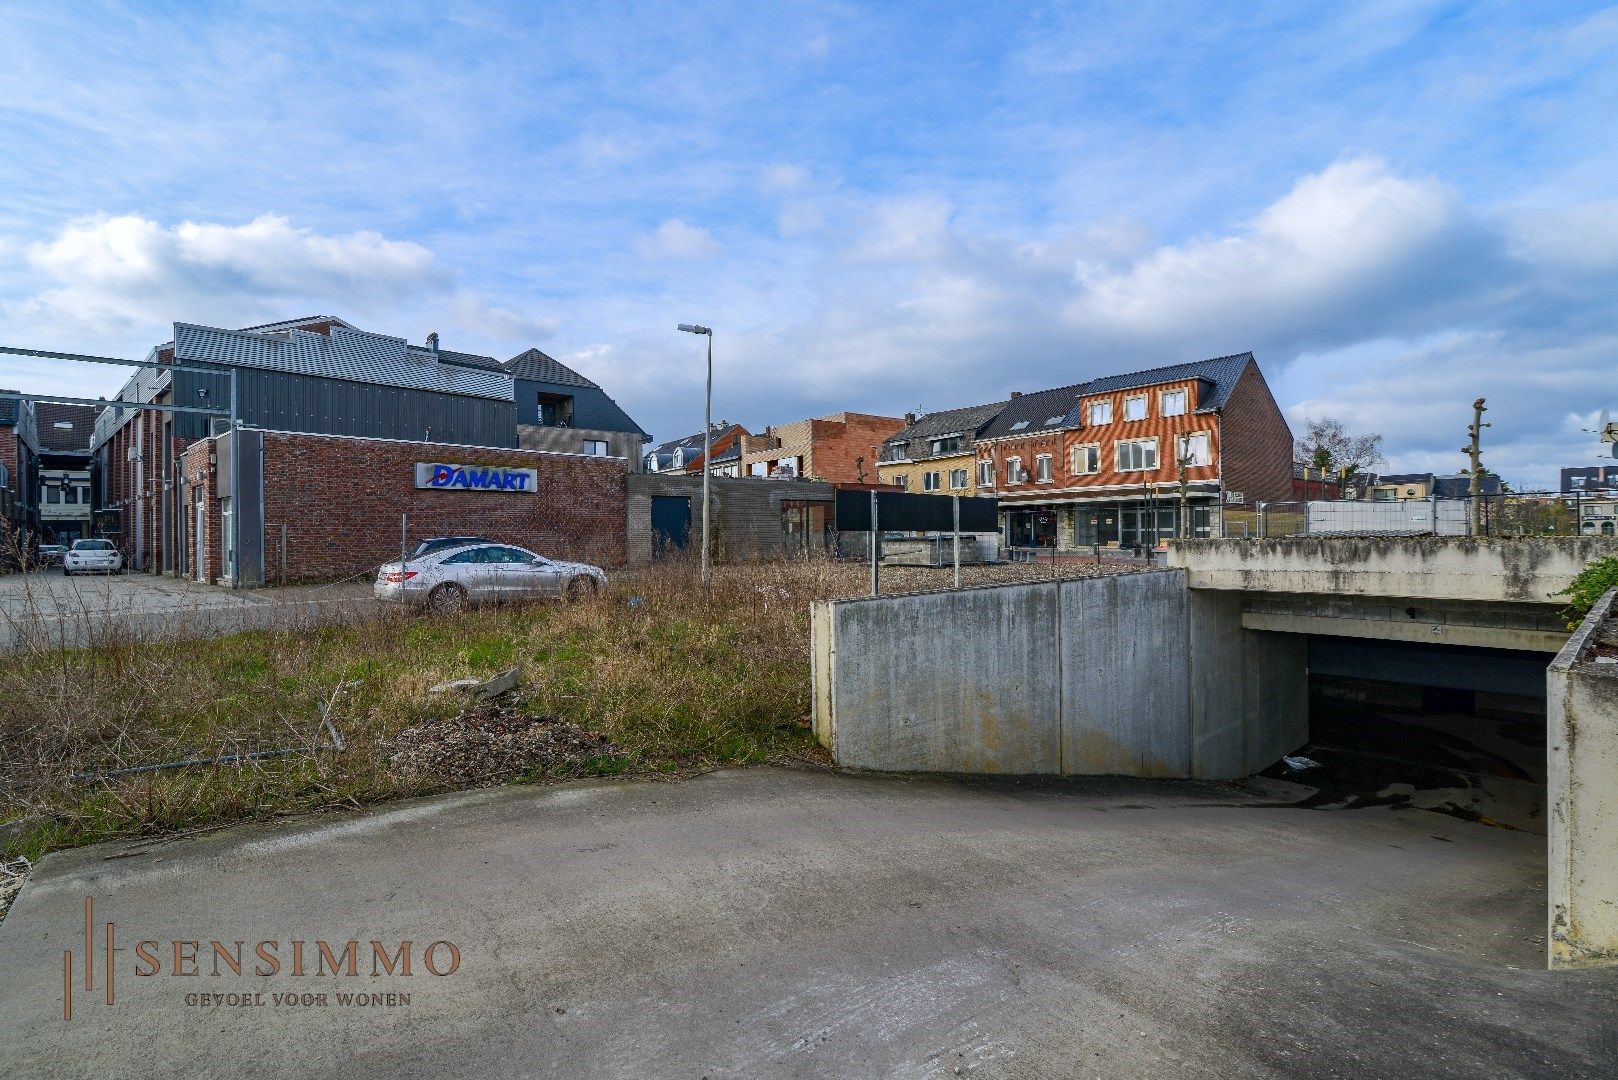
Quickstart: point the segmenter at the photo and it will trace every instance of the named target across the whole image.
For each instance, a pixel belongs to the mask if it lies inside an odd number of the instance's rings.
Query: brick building
[[[656,473],[701,473],[703,469],[704,437],[702,431],[691,435],[662,443],[647,451],[643,458],[644,471]],[[744,427],[722,420],[713,426],[709,434],[709,452],[716,462],[722,459],[739,461],[739,440],[749,435]]]
[[[1219,503],[1285,500],[1292,494],[1292,435],[1251,353],[1102,378],[1036,393],[1014,396],[977,437],[978,492],[999,496],[1006,541],[1013,545],[1083,549],[1093,545],[1151,545],[1176,535],[1207,536],[1216,529]]]
[[[888,438],[882,446],[878,469],[881,482],[914,492],[969,496],[978,495],[977,438],[1008,403],[996,403],[930,413],[918,418],[907,415],[905,427]]]
[[[827,416],[771,426],[760,435],[743,435],[740,439],[739,475],[751,477],[793,477],[845,484],[878,484],[878,463],[883,442],[906,425],[901,418],[841,411]]]
[[[186,534],[194,548],[187,560],[209,582],[228,576],[227,560],[232,543],[237,544],[244,583],[281,583],[365,574],[428,537],[472,533],[530,549],[549,557],[616,566],[625,562],[625,459],[589,455],[244,429],[236,441],[225,433],[195,442],[180,454],[178,478],[183,502],[194,514]],[[234,478],[242,511],[235,513],[226,492],[239,455],[242,471]],[[454,482],[456,469],[472,480]]]
[[[38,528],[37,501],[37,470],[38,440],[35,407],[31,401],[0,399],[0,522],[18,531],[32,531]],[[6,537],[0,536],[0,545],[10,542]]]

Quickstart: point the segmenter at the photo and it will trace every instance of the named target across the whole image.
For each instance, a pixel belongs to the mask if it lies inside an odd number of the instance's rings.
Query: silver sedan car
[[[380,567],[372,589],[376,598],[384,602],[428,607],[438,611],[456,611],[473,604],[547,598],[576,600],[592,596],[607,584],[606,572],[589,564],[551,560],[523,548],[497,543],[477,543],[433,552],[404,562],[391,562]]]

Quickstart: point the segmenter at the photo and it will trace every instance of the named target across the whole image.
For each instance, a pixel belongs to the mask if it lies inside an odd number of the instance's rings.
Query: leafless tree
[[[1335,475],[1341,488],[1346,488],[1349,476],[1385,462],[1382,450],[1384,436],[1374,433],[1352,434],[1341,420],[1328,417],[1305,419],[1303,433],[1295,439],[1295,458],[1310,468],[1319,470],[1323,477]]]

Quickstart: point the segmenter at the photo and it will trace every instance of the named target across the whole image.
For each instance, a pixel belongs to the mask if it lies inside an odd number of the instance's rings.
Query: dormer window
[[[1108,400],[1092,402],[1088,407],[1087,412],[1088,419],[1087,423],[1091,425],[1102,425],[1112,423],[1112,402]]]
[[[573,427],[573,398],[569,396],[542,392],[538,394],[536,420],[539,425],[550,427]]]

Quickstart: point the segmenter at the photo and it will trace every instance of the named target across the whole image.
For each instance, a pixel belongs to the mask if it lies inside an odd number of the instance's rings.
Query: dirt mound
[[[458,715],[409,728],[395,738],[389,761],[394,771],[459,787],[495,786],[537,769],[556,775],[566,775],[590,759],[618,755],[618,749],[605,737],[552,716],[535,716],[516,711],[509,705],[494,703],[467,709]]]

